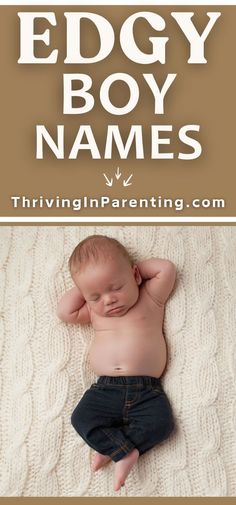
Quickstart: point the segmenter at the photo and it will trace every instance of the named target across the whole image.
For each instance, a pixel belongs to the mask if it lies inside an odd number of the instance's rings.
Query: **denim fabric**
[[[110,456],[113,461],[118,461],[135,448],[139,450],[140,455],[167,438],[173,429],[174,423],[171,408],[167,397],[162,387],[160,379],[147,376],[139,376],[115,377],[101,376],[85,393],[72,414],[71,419],[72,425],[89,446],[102,454]]]

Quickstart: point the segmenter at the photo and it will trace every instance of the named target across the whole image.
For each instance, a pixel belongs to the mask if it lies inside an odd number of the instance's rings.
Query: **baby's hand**
[[[173,288],[176,276],[176,268],[174,264],[170,261],[157,258],[152,258],[142,262],[138,264],[138,266],[142,279],[146,281],[145,285],[148,293],[149,293],[153,300],[159,303],[164,304],[168,298]]]
[[[64,294],[59,302],[57,309],[57,316],[63,321],[67,323],[76,324],[88,324],[90,321],[90,316],[87,305],[83,296],[77,285],[69,290]]]

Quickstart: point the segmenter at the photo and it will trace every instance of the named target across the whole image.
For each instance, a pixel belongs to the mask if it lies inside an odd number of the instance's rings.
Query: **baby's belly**
[[[146,375],[156,377],[160,377],[166,365],[166,345],[163,336],[151,336],[139,337],[130,335],[126,337],[109,336],[105,335],[104,339],[100,334],[99,338],[95,338],[90,350],[90,359],[91,365],[95,373],[99,376],[106,375],[110,376],[141,375]]]

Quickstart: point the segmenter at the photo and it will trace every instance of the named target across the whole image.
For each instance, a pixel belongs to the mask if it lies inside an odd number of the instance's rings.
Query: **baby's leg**
[[[115,462],[120,460],[132,451],[135,446],[126,436],[122,424],[124,393],[123,389],[116,388],[115,393],[110,387],[92,387],[86,391],[79,403],[73,412],[71,418],[72,425],[90,447],[92,447],[98,454],[92,467],[95,471],[105,463],[104,456],[110,457]]]
[[[125,435],[133,442],[134,447],[138,449],[140,455],[141,455],[166,439],[174,429],[174,421],[171,406],[159,380],[152,377],[152,384],[145,387],[141,390],[139,396],[134,403],[130,405],[128,412],[128,417],[129,423],[124,428]]]
[[[137,449],[133,449],[131,452],[119,461],[115,463],[115,469],[114,486],[114,490],[117,491],[124,485],[125,481],[129,474],[132,468],[138,459],[139,455],[139,451]]]
[[[97,452],[96,452],[93,458],[91,466],[92,471],[94,471],[94,472],[98,470],[107,464],[111,460],[110,456],[104,455]]]

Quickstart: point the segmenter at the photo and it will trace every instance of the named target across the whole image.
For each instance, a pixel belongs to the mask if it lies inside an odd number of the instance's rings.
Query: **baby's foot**
[[[95,454],[92,461],[91,468],[94,472],[98,470],[109,462],[111,459],[109,456],[100,454],[101,453],[95,453]]]
[[[117,491],[124,485],[125,481],[131,470],[133,466],[136,462],[139,456],[139,452],[137,449],[133,449],[133,451],[126,456],[115,464],[115,473],[114,486],[114,490]]]

